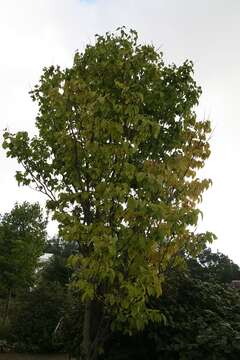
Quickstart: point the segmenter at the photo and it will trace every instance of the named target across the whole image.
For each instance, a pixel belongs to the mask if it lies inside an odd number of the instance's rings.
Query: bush
[[[62,350],[63,345],[54,341],[54,331],[59,321],[63,315],[64,304],[65,300],[65,292],[63,287],[55,283],[45,283],[27,293],[24,298],[20,299],[20,304],[14,319],[12,319],[12,325],[13,333],[12,340],[17,342],[18,351],[41,352],[52,352]]]

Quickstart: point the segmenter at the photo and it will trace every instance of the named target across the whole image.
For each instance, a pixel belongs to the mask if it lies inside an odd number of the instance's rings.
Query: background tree
[[[18,290],[26,288],[32,285],[35,272],[39,259],[40,255],[42,255],[46,236],[46,222],[39,204],[32,204],[25,202],[22,204],[16,204],[10,213],[6,213],[1,217],[0,224],[0,296],[7,299],[6,306],[3,317],[3,321],[5,321],[8,314],[9,303],[12,295],[15,295]]]
[[[53,210],[55,219],[59,221],[61,234],[64,239],[77,241],[79,245],[79,254],[72,256],[72,264],[75,268],[74,284],[78,289],[85,307],[82,336],[82,359],[95,359],[99,348],[111,328],[129,332],[142,329],[149,321],[160,321],[161,313],[149,305],[149,299],[161,295],[166,270],[179,264],[183,250],[188,253],[197,253],[206,241],[212,241],[211,233],[197,234],[192,230],[197,221],[199,213],[197,206],[203,192],[210,184],[210,180],[201,180],[196,177],[196,171],[203,166],[210,153],[207,136],[210,131],[209,121],[197,121],[194,109],[202,92],[193,79],[193,65],[188,60],[180,66],[164,64],[162,54],[157,52],[153,46],[138,44],[137,33],[131,30],[128,34],[123,28],[116,33],[97,36],[95,45],[88,45],[83,53],[75,53],[73,67],[62,70],[58,67],[45,68],[39,84],[32,92],[32,98],[39,104],[39,113],[36,120],[38,135],[30,139],[26,132],[10,133],[6,131],[4,144],[8,156],[17,158],[25,170],[16,173],[18,182],[25,185],[30,184],[49,197],[48,207]]]
[[[68,263],[68,259],[70,255],[72,255],[78,251],[77,243],[71,242],[65,242],[59,238],[55,237],[48,240],[45,244],[45,251],[49,256],[48,260],[43,262],[42,267],[38,274],[38,281],[48,283],[58,283],[63,286],[68,285],[70,282],[73,270]]]
[[[67,263],[68,255],[73,252],[73,243],[65,243],[58,238],[53,238],[46,241],[44,245],[44,250],[48,252],[52,256],[41,258],[38,269],[34,276],[34,286],[30,288],[28,287],[23,291],[17,293],[11,304],[11,310],[7,326],[0,327],[0,334],[2,339],[6,339],[9,348],[19,352],[37,352],[41,353],[50,352],[68,351],[70,348],[73,353],[73,340],[79,343],[79,337],[73,335],[76,331],[75,321],[78,321],[79,315],[76,319],[71,316],[73,312],[72,309],[75,305],[75,302],[79,302],[78,298],[69,291],[68,286],[72,272]],[[66,333],[62,334],[62,327],[63,319],[66,324]],[[70,319],[71,323],[72,332],[70,332]]]
[[[205,249],[194,261],[200,266],[193,266],[192,260],[188,260],[189,270],[183,271],[175,270],[169,275],[164,287],[163,296],[159,299],[152,299],[152,305],[166,315],[166,322],[159,324],[149,324],[144,331],[131,337],[118,333],[114,333],[105,348],[104,360],[126,360],[130,358],[134,360],[156,359],[169,360],[182,360],[203,359],[238,360],[240,355],[240,291],[229,287],[225,282],[225,274],[222,279],[218,276],[226,272],[226,262],[219,261],[224,258],[233,267],[239,270],[238,265],[229,260],[225,255],[218,252],[213,252],[209,249]],[[218,266],[212,266],[201,265],[202,260],[207,258],[215,259]]]
[[[10,341],[15,344],[15,351],[33,353],[35,352],[40,353],[57,352],[63,350],[63,344],[59,341],[55,341],[54,336],[55,330],[63,316],[66,298],[66,289],[63,288],[59,282],[41,282],[31,291],[27,291],[19,297],[17,306],[14,313],[11,318],[11,333],[9,337]]]
[[[191,272],[193,272],[196,278],[199,273],[199,278],[206,281],[213,280],[216,282],[223,284],[230,284],[234,280],[240,280],[240,267],[236,264],[224,254],[219,252],[212,252],[211,248],[207,248],[199,254],[198,258],[189,258],[188,262],[188,266]]]

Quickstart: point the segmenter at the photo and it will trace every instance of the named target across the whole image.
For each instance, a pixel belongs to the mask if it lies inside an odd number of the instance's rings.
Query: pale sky
[[[26,130],[34,133],[34,121],[37,110],[28,93],[37,82],[44,66],[58,64],[63,67],[71,65],[75,49],[83,50],[87,43],[94,43],[94,33],[102,34],[123,25],[137,30],[141,41],[153,44],[162,51],[167,62],[181,63],[187,58],[193,60],[195,67],[195,78],[202,87],[203,93],[198,111],[200,118],[209,117],[215,130],[211,140],[212,154],[203,172],[206,177],[210,177],[213,182],[212,188],[205,193],[202,208],[204,215],[203,221],[199,226],[199,230],[208,230],[214,232],[218,237],[213,246],[240,264],[240,237],[239,233],[240,181],[240,106],[240,0],[234,0],[80,0],[0,0],[0,44],[1,48],[0,61],[0,125],[1,130],[7,127],[10,131]],[[15,160],[6,159],[4,151],[0,149],[1,178],[0,213],[10,211],[16,201],[33,201],[40,200],[43,204],[44,198],[30,189],[17,186],[14,175],[18,166]]]

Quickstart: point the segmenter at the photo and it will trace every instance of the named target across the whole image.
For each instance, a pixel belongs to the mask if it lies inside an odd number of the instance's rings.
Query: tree
[[[38,272],[39,282],[52,283],[57,283],[63,286],[63,287],[69,284],[72,274],[72,270],[68,264],[68,257],[78,250],[76,246],[72,241],[67,243],[62,241],[63,240],[55,237],[46,242],[45,250],[47,254],[52,254],[47,261],[44,261],[41,271]]]
[[[16,204],[10,213],[5,213],[0,220],[0,293],[2,297],[7,299],[5,314],[3,317],[4,322],[7,319],[9,304],[11,296],[15,294],[17,290],[29,287],[33,283],[33,279],[40,255],[42,255],[46,236],[46,221],[43,216],[41,208],[38,203],[32,204],[25,202],[22,204]]]
[[[219,261],[217,266],[193,266],[192,262],[188,262],[190,268],[184,272],[177,270],[171,273],[165,285],[163,296],[159,299],[153,299],[154,306],[166,315],[166,322],[159,324],[149,324],[143,332],[130,337],[115,333],[105,346],[104,360],[122,360],[131,358],[131,360],[158,359],[164,360],[219,359],[238,360],[240,353],[240,292],[224,284],[224,279],[219,278],[219,274],[225,274],[227,263]],[[225,257],[232,266],[239,267],[222,254],[210,252],[210,249],[206,249],[196,257],[196,263],[201,264],[202,260],[209,257],[221,259]]]
[[[222,283],[219,279],[220,268],[225,273],[225,264],[220,262],[219,267],[201,267],[202,276],[199,276],[201,270],[191,268],[188,274],[178,274],[172,277],[162,299],[158,302],[160,307],[166,315],[166,326],[152,328],[153,332],[149,336],[154,338],[156,351],[155,356],[164,360],[175,359],[219,359],[223,360],[225,359],[238,360],[240,353],[240,348],[239,344],[240,334],[239,317],[240,303],[240,293]],[[205,255],[205,251],[198,256],[199,262]],[[212,254],[218,256],[218,253]],[[208,276],[205,275],[209,272]]]
[[[223,359],[235,360],[239,359],[240,351],[239,341],[240,337],[239,315],[240,305],[240,294],[235,290],[223,286],[217,283],[203,281],[199,279],[179,277],[177,283],[172,283],[161,298],[156,304],[156,308],[159,308],[166,316],[166,324],[149,324],[142,333],[131,337],[114,334],[110,344],[107,345],[103,360],[126,360],[130,358],[133,360],[155,359],[168,360],[190,360],[194,359],[198,360],[203,359],[209,360],[216,359]]]
[[[150,308],[148,298],[160,296],[166,270],[181,263],[182,253],[197,253],[207,241],[212,241],[212,233],[197,234],[192,230],[197,221],[199,213],[197,206],[203,192],[209,185],[211,181],[197,179],[196,171],[203,166],[210,153],[208,139],[210,124],[208,120],[198,121],[194,109],[202,92],[193,79],[193,64],[188,60],[180,66],[164,64],[163,57],[153,46],[138,44],[137,33],[132,30],[128,33],[122,28],[115,34],[97,35],[95,45],[88,45],[83,53],[76,52],[72,67],[61,70],[59,66],[45,68],[39,83],[30,94],[40,107],[36,122],[38,135],[30,139],[27,132],[10,133],[6,131],[4,145],[8,156],[16,158],[23,167],[23,171],[18,171],[16,177],[20,184],[31,185],[48,196],[48,208],[53,210],[54,217],[59,223],[61,236],[66,240],[78,241],[80,252],[72,257],[71,262],[75,269],[74,284],[80,292],[82,301],[85,305],[82,345],[82,359],[95,359],[99,348],[110,329],[121,329],[126,332],[142,329],[148,322],[161,320],[161,313]]]
[[[199,254],[198,258],[190,258],[188,261],[188,266],[191,272],[193,272],[196,278],[199,273],[199,278],[203,280],[208,281],[212,279],[216,282],[223,284],[230,284],[234,280],[240,280],[240,270],[239,266],[229,259],[226,255],[219,252],[212,252],[211,248],[206,248]]]

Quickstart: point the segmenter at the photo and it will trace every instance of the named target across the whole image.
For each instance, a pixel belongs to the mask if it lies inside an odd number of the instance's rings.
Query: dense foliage
[[[130,358],[134,360],[156,359],[167,360],[193,360],[204,359],[208,360],[221,359],[237,360],[240,355],[240,292],[224,282],[227,274],[229,282],[236,279],[233,272],[231,277],[228,270],[231,266],[240,276],[240,268],[221,253],[213,253],[209,248],[201,253],[197,259],[188,261],[188,272],[173,272],[168,280],[162,298],[154,301],[154,306],[161,309],[166,317],[166,323],[158,325],[152,324],[146,328],[144,332],[136,334],[132,337],[127,337],[120,334],[114,334],[102,359],[126,360]],[[202,259],[213,258],[215,263],[208,266],[201,264]],[[193,261],[199,266],[192,266]]]
[[[240,291],[229,286],[230,282],[239,278],[240,270],[228,257],[220,253],[215,253],[206,248],[196,259],[190,258],[186,259],[187,267],[183,269],[176,269],[170,272],[164,286],[161,298],[151,297],[151,308],[161,311],[165,318],[165,322],[158,323],[150,322],[143,331],[133,332],[131,337],[119,331],[113,331],[104,348],[104,353],[101,358],[105,360],[153,360],[160,359],[165,360],[220,359],[238,360],[240,353]],[[46,245],[53,253],[52,257],[45,261],[37,275],[34,289],[26,290],[13,299],[12,310],[10,316],[11,326],[8,330],[8,339],[15,347],[16,351],[41,352],[47,352],[64,351],[76,355],[81,352],[82,326],[84,319],[84,308],[79,301],[79,294],[69,290],[67,279],[63,274],[69,274],[70,269],[65,256],[72,251],[56,238]],[[0,335],[4,339],[4,332]]]
[[[4,295],[4,291],[8,291],[11,290],[13,292],[20,288],[25,288],[31,285],[33,280],[34,272],[37,266],[40,255],[42,255],[45,243],[46,235],[46,221],[43,216],[41,209],[38,204],[30,204],[26,202],[22,204],[16,204],[10,213],[4,214],[0,219],[0,295]]]
[[[88,45],[83,53],[76,52],[73,67],[62,70],[58,67],[45,68],[39,83],[32,92],[32,99],[38,103],[39,112],[35,122],[39,134],[31,139],[25,131],[12,134],[6,131],[4,144],[8,156],[16,158],[23,167],[16,177],[20,184],[31,185],[48,196],[48,207],[53,210],[55,219],[59,221],[61,234],[65,240],[78,241],[79,253],[72,256],[72,264],[75,268],[73,283],[81,295],[81,301],[85,306],[83,328],[82,351],[86,359],[95,359],[99,348],[110,331],[116,329],[129,333],[143,329],[149,322],[162,320],[161,312],[149,306],[151,297],[158,298],[161,294],[166,271],[182,262],[182,253],[196,254],[206,242],[212,240],[212,233],[197,234],[192,230],[198,219],[199,211],[197,207],[203,192],[209,185],[210,181],[197,179],[196,171],[203,166],[210,153],[208,139],[210,128],[209,120],[198,121],[194,109],[202,92],[193,79],[193,64],[187,60],[180,66],[165,64],[161,53],[157,52],[153,46],[138,44],[137,32],[121,29],[116,33],[97,36],[95,45]]]
[[[41,283],[34,289],[25,293],[18,297],[15,311],[12,316],[12,328],[10,340],[15,344],[15,350],[21,352],[40,352],[44,353],[49,352],[62,351],[63,345],[56,341],[54,337],[54,332],[63,314],[66,294],[66,290],[57,283],[48,283]]]
[[[190,258],[188,261],[188,266],[191,271],[194,275],[194,277],[198,278],[204,281],[211,281],[216,282],[222,284],[230,284],[234,280],[240,280],[240,271],[239,266],[232,261],[225,255],[219,252],[212,252],[210,248],[207,248],[199,254],[197,258]]]
[[[46,222],[39,204],[32,204],[25,202],[22,204],[16,204],[10,213],[5,213],[0,219],[0,298],[1,304],[0,319],[2,325],[7,324],[10,304],[12,298],[16,296],[18,292],[28,289],[34,282],[35,272],[39,262],[39,258],[43,253],[46,237]]]
[[[150,323],[143,331],[135,332],[130,336],[118,331],[113,332],[104,348],[104,353],[101,358],[105,360],[143,360],[147,359],[180,360],[204,359],[208,360],[217,359],[223,359],[238,360],[240,353],[239,341],[240,337],[240,292],[219,279],[219,272],[224,273],[227,265],[233,265],[236,270],[240,271],[239,267],[221,253],[214,253],[207,249],[201,253],[195,261],[201,264],[200,259],[205,258],[206,254],[214,258],[219,265],[214,267],[215,271],[208,267],[201,265],[197,268],[192,266],[192,259],[187,261],[189,267],[184,271],[175,271],[169,276],[160,299],[152,298],[151,307],[159,310],[165,315],[166,321],[159,324]],[[76,355],[80,350],[80,340],[82,336],[83,308],[79,303],[78,294],[67,292],[67,288],[54,280],[51,284],[41,278],[41,282],[32,294],[22,298],[22,307],[18,308],[17,322],[13,323],[17,334],[15,338],[23,349],[34,351],[66,351]],[[55,278],[62,278],[57,265]],[[45,267],[46,273],[50,263],[46,262]],[[220,261],[222,257],[226,258],[223,265]],[[61,319],[57,332],[54,330]],[[228,281],[235,280],[234,274]],[[52,274],[53,268],[51,263],[50,267]],[[205,278],[209,271],[209,277]]]

